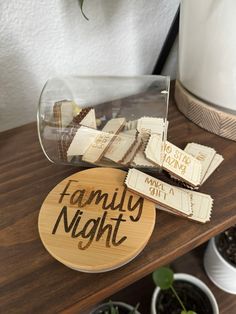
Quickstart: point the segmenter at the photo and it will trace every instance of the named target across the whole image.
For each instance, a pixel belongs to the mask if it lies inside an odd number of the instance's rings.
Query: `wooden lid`
[[[50,254],[59,261],[71,268],[86,272],[101,272],[111,270],[121,266],[133,259],[146,245],[152,233],[155,223],[155,207],[154,203],[147,200],[126,190],[124,183],[127,172],[118,169],[104,168],[93,168],[72,175],[59,183],[47,196],[40,210],[38,225],[41,239],[44,245]]]

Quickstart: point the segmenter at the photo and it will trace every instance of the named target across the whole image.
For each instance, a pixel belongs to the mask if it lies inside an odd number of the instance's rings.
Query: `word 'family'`
[[[93,241],[105,240],[105,247],[117,246],[121,245],[127,238],[126,234],[121,236],[120,231],[122,224],[127,223],[127,217],[130,223],[135,223],[139,221],[142,215],[144,200],[142,196],[138,198],[132,195],[127,195],[126,189],[121,193],[117,187],[112,195],[101,190],[73,189],[73,182],[79,182],[76,180],[69,180],[60,195],[58,202],[60,204],[66,204],[62,208],[57,218],[54,226],[52,230],[52,234],[56,234],[60,226],[63,230],[63,231],[70,234],[71,238],[79,238],[78,247],[81,251],[89,248]],[[93,216],[90,212],[94,211],[92,206],[97,207],[93,214],[97,217],[88,218],[85,211],[89,212],[89,213],[89,217]],[[73,213],[71,217],[71,212]]]

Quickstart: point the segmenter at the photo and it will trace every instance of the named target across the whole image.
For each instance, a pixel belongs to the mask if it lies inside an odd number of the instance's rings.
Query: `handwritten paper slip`
[[[115,136],[117,134],[123,129],[125,122],[125,118],[117,118],[109,120],[102,130],[99,135],[97,135],[93,142],[89,147],[84,154],[82,158],[83,160],[91,163],[95,163],[99,161],[104,155],[109,147]]]
[[[213,159],[216,154],[216,151],[212,148],[195,143],[188,143],[184,150],[187,153],[191,155],[200,161],[202,165],[202,173],[201,182],[204,177]]]
[[[122,132],[117,135],[112,143],[109,147],[107,151],[104,155],[104,157],[113,161],[117,163],[121,162],[127,154],[132,148],[136,141],[136,135],[137,131],[135,130],[132,130],[128,131]]]
[[[162,181],[144,173],[136,169],[130,169],[126,178],[125,183],[128,189],[151,200],[155,203],[175,212],[179,212],[183,215],[187,215],[188,216],[192,214],[191,195],[188,193],[180,189],[170,185]]]
[[[187,218],[201,223],[205,223],[210,220],[212,211],[213,201],[213,200],[210,195],[205,194],[194,191],[190,191],[185,189],[180,188],[183,190],[187,192],[191,195],[192,199],[192,215],[185,217]],[[183,216],[181,214],[177,212],[173,213],[173,211],[165,208],[161,206],[157,205],[156,208],[179,216]]]
[[[200,161],[185,152],[181,149],[166,140],[164,147],[163,168],[173,174],[178,178],[194,186],[200,186],[202,167]]]
[[[201,181],[201,176],[202,166],[200,161],[195,158],[191,155],[182,150],[168,141],[166,141],[164,145],[163,162],[162,167],[169,172],[175,177],[179,179],[188,183],[193,186],[199,186]],[[152,138],[151,147],[160,147],[160,143],[161,139],[157,137]],[[149,155],[150,160],[160,166],[160,159],[158,155],[156,160],[154,155]]]
[[[163,119],[162,118],[146,117],[141,117],[143,118],[138,119],[137,125],[137,129],[139,133],[143,133],[152,134],[156,133],[162,135],[164,131],[165,124]]]
[[[161,118],[147,117],[143,117],[139,119],[138,120],[137,125],[137,129],[142,139],[142,144],[136,154],[132,162],[132,165],[136,167],[149,167],[153,168],[157,166],[152,162],[153,161],[147,159],[145,153],[146,146],[148,141],[151,134],[159,134],[162,140],[162,138],[164,130],[164,120]]]
[[[76,156],[80,156],[84,154],[88,148],[93,142],[94,140],[101,132],[95,129],[90,128],[83,126],[82,126],[78,128],[78,129],[68,149],[67,154],[68,159],[71,159],[71,157]]]

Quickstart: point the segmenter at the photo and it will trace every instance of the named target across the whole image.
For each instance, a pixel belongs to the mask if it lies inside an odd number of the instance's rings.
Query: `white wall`
[[[8,129],[35,120],[37,104],[41,89],[49,77],[70,74],[77,74],[82,75],[91,74],[130,75],[151,73],[162,44],[180,0],[85,0],[84,9],[90,20],[86,21],[81,15],[77,0],[42,0],[38,1],[26,0],[11,0],[9,1],[0,1],[0,130]],[[167,73],[175,73],[176,63],[176,54],[174,51],[172,60],[167,67]]]

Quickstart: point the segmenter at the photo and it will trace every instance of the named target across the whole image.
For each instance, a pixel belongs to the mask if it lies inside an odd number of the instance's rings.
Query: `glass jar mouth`
[[[43,144],[43,138],[41,136],[41,131],[40,129],[42,124],[41,113],[41,99],[48,82],[48,80],[44,85],[42,90],[40,94],[39,100],[37,108],[37,119],[36,117],[37,125],[37,132],[40,145],[43,152],[45,156],[51,163],[55,163],[49,156],[46,151]]]

